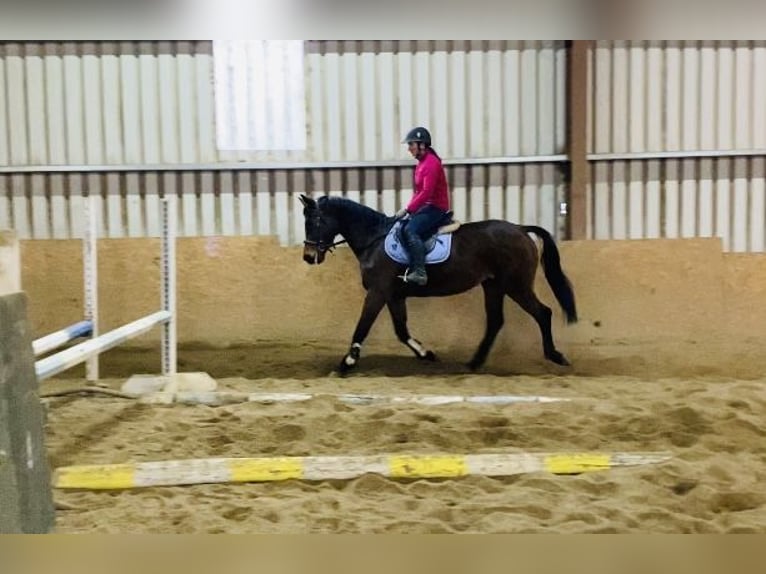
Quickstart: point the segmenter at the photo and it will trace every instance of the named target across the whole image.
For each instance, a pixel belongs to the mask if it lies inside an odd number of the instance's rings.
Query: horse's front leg
[[[338,371],[343,375],[356,366],[360,358],[361,347],[380,311],[386,302],[385,297],[379,291],[369,290],[366,295],[362,311],[352,338],[352,343],[348,353],[344,357],[341,361],[338,367]]]
[[[430,350],[425,349],[419,341],[411,337],[407,325],[407,319],[406,298],[397,298],[389,300],[387,304],[391,317],[397,338],[411,350],[418,359],[424,360],[435,361],[437,356]]]

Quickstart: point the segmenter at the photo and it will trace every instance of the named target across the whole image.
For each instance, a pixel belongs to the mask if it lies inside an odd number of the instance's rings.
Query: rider
[[[443,222],[450,208],[449,191],[445,173],[441,159],[431,145],[431,135],[425,127],[416,127],[408,132],[402,143],[407,143],[410,154],[419,161],[414,170],[414,194],[407,206],[396,214],[398,219],[410,215],[403,223],[402,235],[410,260],[410,267],[403,279],[407,282],[424,285],[428,282],[425,267],[425,252],[424,241],[434,234]]]

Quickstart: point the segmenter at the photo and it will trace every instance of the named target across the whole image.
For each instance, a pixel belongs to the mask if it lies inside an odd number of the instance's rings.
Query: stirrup
[[[413,283],[417,285],[422,286],[427,284],[427,275],[424,271],[422,276],[413,272],[411,273],[409,268],[407,268],[404,274],[397,277],[401,279],[406,283]],[[419,281],[413,281],[408,278],[412,275],[418,276],[422,277],[423,281],[422,283]]]

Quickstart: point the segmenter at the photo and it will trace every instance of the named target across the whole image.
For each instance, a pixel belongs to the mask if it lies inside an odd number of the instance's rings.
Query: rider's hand
[[[403,208],[396,213],[396,217],[397,219],[401,219],[407,216],[409,213],[406,208]]]

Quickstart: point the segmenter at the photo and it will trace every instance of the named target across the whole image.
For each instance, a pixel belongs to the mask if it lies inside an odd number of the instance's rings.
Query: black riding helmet
[[[431,136],[429,132],[426,128],[422,127],[415,127],[408,132],[405,138],[402,143],[422,142],[426,147],[431,147]]]

